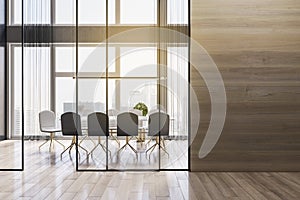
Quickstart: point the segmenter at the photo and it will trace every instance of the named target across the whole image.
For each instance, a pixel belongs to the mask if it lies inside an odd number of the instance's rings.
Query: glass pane
[[[38,116],[40,111],[46,110],[50,110],[50,91],[51,85],[50,77],[51,79],[50,58],[50,47],[25,47],[24,50],[24,113],[24,118],[25,122],[24,126],[25,130],[25,135],[30,136],[36,135],[40,135],[39,118]]]
[[[56,108],[56,113],[58,117],[62,116],[60,115],[66,112],[76,112],[76,106],[75,108],[76,98],[76,80],[71,77],[57,77],[56,80],[56,104],[55,102]]]
[[[120,54],[120,73],[121,77],[127,76],[130,77],[157,77],[157,49],[154,47],[121,47]]]
[[[104,44],[100,44],[102,45],[94,46],[80,46],[79,48],[79,52],[78,56],[79,56],[78,60],[79,64],[79,72],[94,72],[105,73],[106,71],[106,48]],[[109,68],[109,72],[114,72],[115,70],[115,48],[113,47],[109,47],[108,50]],[[90,76],[100,76],[95,73]]]
[[[12,59],[13,61],[11,65],[11,77],[12,75],[14,81],[11,82],[12,100],[11,98],[12,103],[11,112],[11,118],[10,131],[12,135],[10,136],[14,137],[17,136],[21,136],[22,132],[22,72],[22,51],[21,47],[16,47],[12,50],[14,55]]]
[[[76,22],[76,1],[72,0],[55,0],[55,23],[58,24],[75,24]]]
[[[167,15],[167,23],[170,24],[188,24],[188,0],[168,0],[167,5],[167,10],[168,14]]]
[[[166,94],[167,104],[167,112],[170,117],[169,129],[169,133],[168,137],[164,137],[165,149],[170,155],[169,157],[162,149],[161,154],[161,167],[164,169],[188,169],[188,106],[189,96],[188,91],[189,87],[188,76],[188,47],[169,47],[167,54],[167,91],[161,94]]]
[[[22,22],[22,0],[12,0],[14,1],[13,5],[11,9],[10,16],[11,20],[11,24],[21,24]]]
[[[100,142],[98,136],[89,135],[87,130],[88,126],[88,115],[95,112],[99,112],[106,113],[106,85],[105,74],[104,77],[100,79],[84,79],[82,78],[78,79],[78,112],[81,117],[81,125],[83,132],[83,134],[89,136],[85,139],[82,139],[81,146],[86,149],[90,152],[94,149],[92,159],[87,162],[84,155],[79,161],[79,169],[102,169],[102,170],[106,168],[106,153],[99,144],[95,150],[94,148],[99,142],[106,147],[105,137],[100,137]],[[96,128],[100,128],[101,127],[97,125]]]
[[[51,22],[51,1],[49,0],[42,0],[44,1],[38,0],[24,0],[24,8],[23,12],[24,18],[24,24],[50,24]],[[22,22],[22,0],[14,0],[11,15],[11,23],[14,24],[21,24]]]
[[[22,133],[22,114],[21,105],[22,95],[21,91],[22,85],[21,79],[22,81],[21,71],[22,67],[21,63],[22,61],[21,52],[21,48],[14,50],[14,48],[9,48],[10,53],[14,55],[9,63],[9,77],[11,77],[9,81],[9,105],[8,109],[9,121],[7,140],[0,141],[0,157],[5,158],[0,164],[0,168],[5,169],[22,169],[22,137],[20,137]],[[3,95],[0,96],[3,97]],[[3,126],[4,129],[4,123]]]
[[[75,47],[55,47],[55,62],[56,72],[75,72],[76,62],[76,51]]]
[[[24,23],[27,24],[50,24],[51,22],[51,0],[24,0],[24,14],[23,12],[24,18]]]
[[[90,1],[83,0],[79,0],[78,3],[79,8],[78,10],[79,24],[105,24],[106,22],[106,0],[88,0]]]
[[[1,12],[0,17],[0,22],[1,26],[3,24],[5,24],[5,13],[6,15],[5,10],[6,10],[5,7],[5,0],[0,0],[0,14]]]
[[[105,24],[106,22],[106,0],[91,0],[87,1],[83,0],[79,0],[78,3],[78,23],[81,24],[94,24],[92,25]],[[75,24],[76,22],[76,1],[72,0],[56,0],[55,12],[55,23],[58,24]],[[115,22],[115,1],[113,0],[112,1],[108,1],[109,5],[108,4],[109,13],[108,20],[109,24],[114,24]]]
[[[129,79],[123,79],[119,81],[120,83],[120,111],[128,111],[129,109],[133,109],[133,108],[137,103],[142,102],[149,108],[154,107],[157,103],[157,80],[153,79],[154,80],[134,79],[135,80]]]
[[[157,5],[156,0],[120,0],[120,23],[123,24],[156,24],[157,22]]]
[[[24,88],[23,86],[24,94],[24,136],[33,136],[40,135],[39,120],[38,116],[40,111],[50,109],[50,77],[51,73],[50,66],[50,47],[24,47],[24,72],[23,76],[24,80]],[[13,98],[13,102],[14,108],[12,112],[12,118],[13,116],[12,125],[12,136],[21,136],[21,106],[22,108],[21,95],[22,90],[21,83],[22,72],[21,68],[22,64],[21,62],[22,58],[22,47],[16,47],[12,49],[14,53],[13,62],[13,78],[14,76],[13,89],[14,93]]]
[[[88,2],[85,0],[79,0],[79,7],[78,12],[79,20],[79,24],[106,24],[106,0],[89,0]],[[115,23],[115,0],[111,0],[107,2],[110,4],[108,5],[109,13],[108,19],[108,23],[113,24]]]
[[[149,160],[146,155],[146,151],[150,146],[145,145],[146,141],[148,120],[148,115],[145,116],[139,115],[137,123],[138,131],[136,137],[127,137],[132,139],[128,142],[131,146],[128,145],[122,150],[123,145],[127,144],[126,137],[118,135],[116,127],[121,122],[117,122],[117,118],[118,114],[132,110],[135,105],[142,103],[149,109],[157,105],[157,79],[137,79],[139,78],[131,79],[117,79],[109,78],[109,84],[114,83],[115,89],[108,89],[111,91],[109,100],[111,101],[115,100],[115,103],[108,103],[112,105],[110,109],[111,111],[115,110],[115,112],[109,112],[111,134],[114,136],[109,144],[109,148],[112,153],[112,157],[109,162],[109,169],[118,169],[122,170],[131,169],[141,170],[150,169],[157,170],[159,167],[158,151],[152,153],[153,159]],[[130,134],[136,134],[131,132]],[[120,145],[117,145],[119,141]],[[137,153],[134,152],[135,149]]]
[[[105,78],[101,79],[80,79],[82,78],[78,79],[78,112],[82,117],[86,117],[89,114],[93,112],[105,112],[106,110],[106,83]]]

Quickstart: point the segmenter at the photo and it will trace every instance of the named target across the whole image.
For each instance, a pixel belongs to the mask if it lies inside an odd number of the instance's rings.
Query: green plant
[[[141,110],[144,117],[145,116],[146,116],[148,112],[148,108],[147,107],[144,103],[140,102],[138,103],[134,106],[134,109]]]

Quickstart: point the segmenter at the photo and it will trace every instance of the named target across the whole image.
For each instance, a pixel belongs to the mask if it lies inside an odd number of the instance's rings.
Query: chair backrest
[[[149,116],[154,113],[161,112],[162,113],[166,113],[166,111],[165,110],[155,109],[151,109],[148,113]]]
[[[91,136],[109,136],[109,120],[108,116],[104,113],[99,112],[95,112],[88,115],[88,135]]]
[[[138,134],[138,117],[136,114],[129,112],[125,112],[120,114],[117,116],[117,135],[120,136],[137,136]]]
[[[166,110],[164,106],[159,104],[157,104],[153,106],[149,109],[152,110],[161,110],[159,111],[163,112],[161,111],[166,112]]]
[[[159,136],[159,131],[161,136],[168,136],[169,134],[169,125],[170,119],[168,114],[161,112],[157,112],[150,115],[149,114],[148,129],[148,135],[151,136]]]
[[[141,110],[135,109],[130,109],[129,112],[132,113],[133,113],[139,116],[143,116],[143,112]]]
[[[81,124],[81,119],[80,115],[73,112],[68,112],[61,115],[61,122],[62,134],[67,136],[82,135]]]
[[[41,132],[47,132],[47,130],[56,128],[56,117],[54,112],[52,111],[46,110],[39,112],[39,123]]]

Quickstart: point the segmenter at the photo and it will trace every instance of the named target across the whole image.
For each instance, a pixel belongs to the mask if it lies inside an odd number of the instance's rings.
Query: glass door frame
[[[93,171],[190,171],[190,139],[191,141],[190,130],[190,89],[188,89],[188,131],[188,169],[167,169],[161,168],[161,150],[162,149],[158,148],[159,160],[158,169],[113,169],[109,168],[108,163],[108,151],[106,151],[106,165],[105,169],[79,169],[79,153],[77,144],[76,146],[76,171],[84,172]],[[78,52],[79,44],[79,34],[78,11],[78,0],[76,0],[76,59],[76,70],[75,74],[76,86],[76,112],[78,115],[78,80],[80,79],[78,75],[79,73],[79,67],[78,58],[79,50]],[[108,82],[109,78],[108,65],[108,49],[109,45],[108,43],[109,35],[108,31],[109,27],[108,18],[108,0],[106,0],[106,25],[105,23],[106,31],[105,36],[106,40],[105,44],[106,48],[106,103],[106,113],[108,113]],[[164,24],[166,24],[166,16],[167,12],[163,12],[166,14],[164,16],[160,16],[161,10],[160,0],[157,0],[157,20],[158,28],[163,27],[161,25],[161,21],[164,21]],[[157,91],[158,97],[158,104],[160,104],[160,87],[160,79],[161,81],[160,67],[158,67],[158,93]],[[190,0],[186,0],[188,1],[188,35],[190,38]],[[157,65],[159,66],[161,62],[160,57],[161,56],[160,41],[158,44],[157,56],[158,54],[157,61],[158,61]],[[190,62],[188,62],[188,82],[190,85]],[[188,60],[190,60],[190,39],[187,44],[188,48]],[[78,144],[79,140],[78,136],[76,136],[76,143]],[[106,147],[108,150],[108,141],[106,138]],[[161,136],[159,131],[159,146],[160,144],[160,140]],[[166,0],[162,2],[166,5]]]

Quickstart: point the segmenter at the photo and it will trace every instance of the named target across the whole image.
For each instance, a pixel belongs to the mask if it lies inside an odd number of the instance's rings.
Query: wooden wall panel
[[[200,105],[200,127],[194,127],[195,123],[191,120],[192,130],[197,129],[197,134],[191,146],[191,165],[192,171],[300,171],[300,165],[300,0],[252,0],[248,1],[232,0],[191,0],[191,37],[205,48],[216,64],[223,78],[227,96],[227,112],[225,124],[220,139],[212,151],[204,159],[199,159],[198,154],[210,122],[211,110],[211,100],[205,83],[200,75],[192,67],[191,74],[191,85],[197,95],[197,102],[191,102],[191,106]]]

